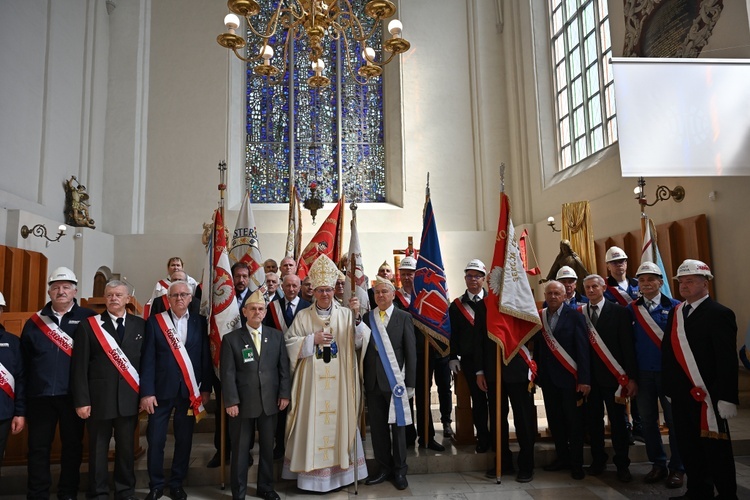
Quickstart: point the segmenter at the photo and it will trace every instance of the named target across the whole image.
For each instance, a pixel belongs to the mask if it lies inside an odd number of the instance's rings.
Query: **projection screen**
[[[626,177],[647,176],[750,176],[750,59],[722,59],[612,58],[622,175]]]

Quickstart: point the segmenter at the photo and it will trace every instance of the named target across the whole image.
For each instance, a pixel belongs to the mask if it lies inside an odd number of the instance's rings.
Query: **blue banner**
[[[447,356],[451,332],[449,316],[449,310],[450,302],[436,225],[431,201],[428,196],[425,207],[422,234],[414,281],[414,290],[409,310],[413,317],[415,326],[425,333],[435,348],[443,355]]]

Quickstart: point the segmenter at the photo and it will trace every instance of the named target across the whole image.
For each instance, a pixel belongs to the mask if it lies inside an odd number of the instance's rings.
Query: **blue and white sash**
[[[404,426],[412,424],[411,412],[409,411],[407,390],[404,381],[404,376],[399,366],[391,343],[384,324],[376,310],[370,311],[370,324],[375,327],[371,329],[372,338],[375,342],[379,356],[388,380],[392,393],[389,410],[389,424],[395,424],[398,426]]]

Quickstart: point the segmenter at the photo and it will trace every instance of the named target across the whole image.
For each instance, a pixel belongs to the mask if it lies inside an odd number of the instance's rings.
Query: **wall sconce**
[[[58,233],[56,238],[51,238],[47,235],[47,231],[46,227],[42,224],[37,224],[30,229],[27,225],[23,225],[20,232],[22,237],[25,239],[30,235],[36,236],[41,238],[45,238],[49,242],[55,242],[59,241],[62,236],[66,233],[67,229],[67,225],[61,224],[58,228]]]
[[[678,185],[673,190],[663,185],[658,185],[655,195],[655,201],[648,204],[644,190],[646,182],[644,178],[640,177],[638,180],[638,184],[633,190],[635,198],[642,207],[647,206],[653,206],[660,201],[672,199],[678,203],[684,200],[686,192],[682,186]]]
[[[547,225],[550,226],[553,232],[561,232],[561,230],[556,229],[555,224],[555,219],[553,216],[549,216],[547,220]]]

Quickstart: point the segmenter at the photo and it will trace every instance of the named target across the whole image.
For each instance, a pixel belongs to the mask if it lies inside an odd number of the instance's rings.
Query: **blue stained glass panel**
[[[308,55],[307,38],[304,34],[293,41],[293,54],[287,54],[287,65],[295,73],[291,79],[286,75],[280,85],[271,85],[263,78],[252,74],[258,60],[247,63],[247,107],[245,171],[251,175],[251,200],[262,203],[287,203],[289,198],[290,178],[294,181],[303,199],[309,196],[309,184],[314,181],[318,186],[317,193],[324,202],[335,202],[343,194],[352,202],[385,202],[385,157],[381,77],[373,78],[364,86],[355,83],[357,68],[363,64],[362,46],[353,41],[348,54],[339,40],[327,39],[324,44],[325,75],[332,81],[330,86],[317,89],[308,87],[307,80],[313,73]],[[278,5],[278,0],[261,0],[261,13],[252,19],[257,30],[269,20],[271,9]],[[283,32],[268,41],[276,53],[271,63],[280,69],[283,65]],[[379,25],[366,44],[376,50],[376,60],[382,60],[382,31]],[[246,57],[255,56],[263,42],[248,29],[246,38],[248,42]],[[351,0],[355,13],[362,13],[367,0]],[[372,29],[372,20],[363,14],[364,28],[367,33]],[[351,70],[343,63],[347,57],[351,63]]]

